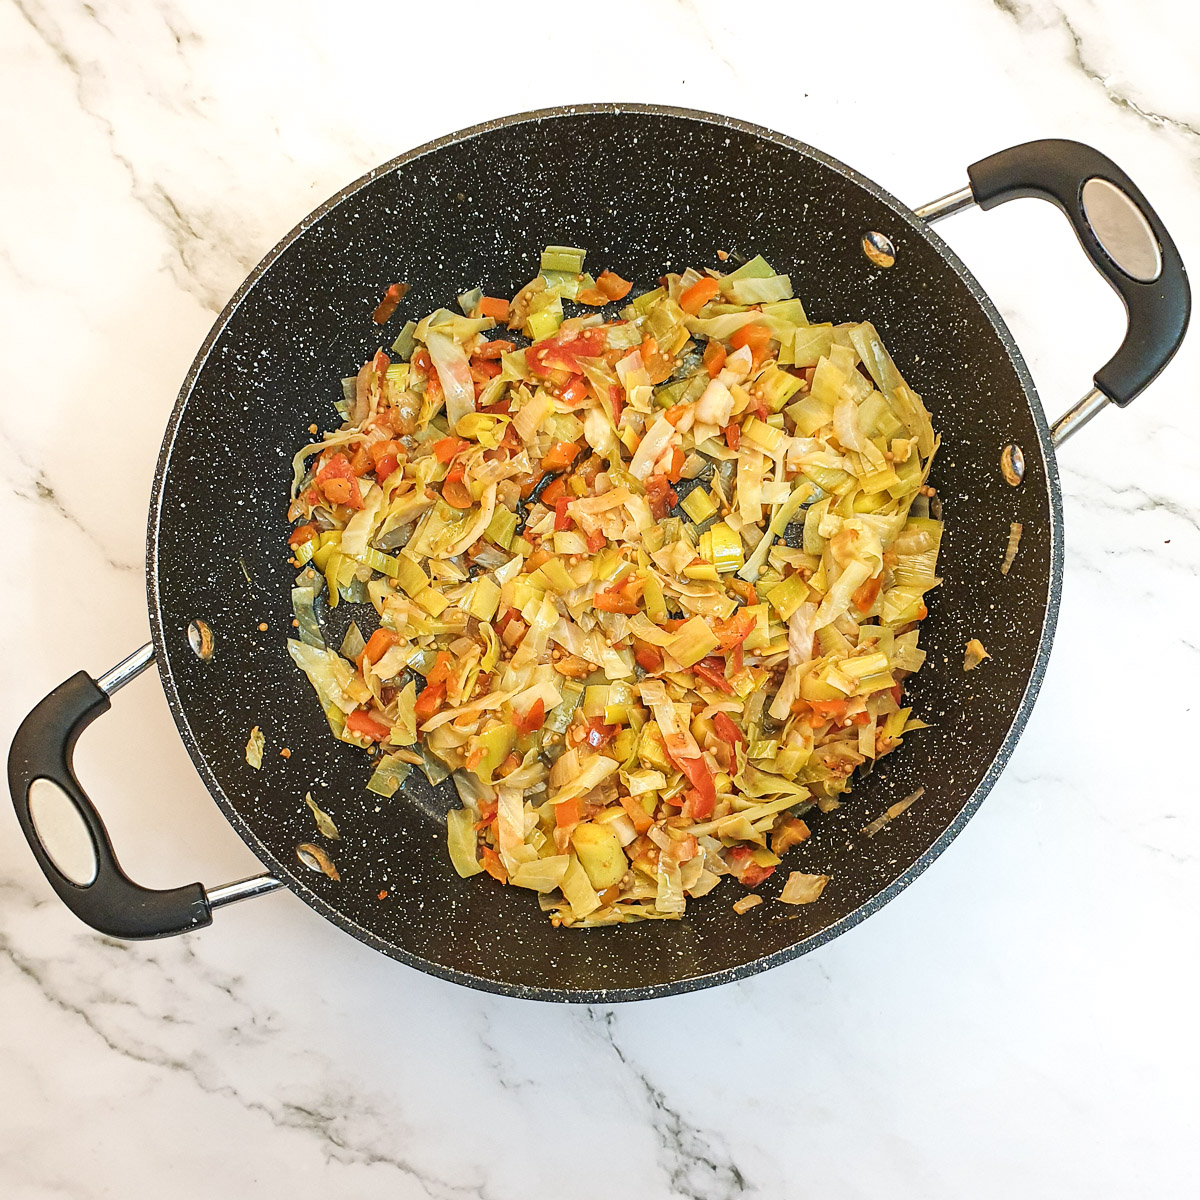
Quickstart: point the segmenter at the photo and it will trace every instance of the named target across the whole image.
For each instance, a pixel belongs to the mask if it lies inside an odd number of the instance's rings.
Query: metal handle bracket
[[[1190,291],[1186,271],[1174,242],[1150,204],[1129,177],[1107,157],[1091,147],[1073,141],[1049,139],[1016,146],[973,164],[968,170],[969,185],[912,211],[930,224],[976,205],[986,210],[1016,198],[1033,197],[1049,201],[1065,213],[1094,267],[1120,295],[1128,315],[1128,331],[1115,356],[1094,375],[1094,387],[1052,425],[1052,444],[1058,448],[1111,402],[1124,408],[1156,377],[1178,350],[1190,318]]]
[[[39,865],[59,897],[81,920],[109,936],[132,939],[153,938],[190,931],[210,924],[213,908],[277,890],[285,885],[269,873],[206,890],[199,882],[168,890],[144,889],[122,871],[100,814],[76,777],[73,765],[73,748],[84,729],[112,706],[109,697],[146,670],[154,660],[154,648],[149,643],[94,680],[81,671],[54,690],[35,707],[16,732],[9,754],[9,785],[18,820]]]

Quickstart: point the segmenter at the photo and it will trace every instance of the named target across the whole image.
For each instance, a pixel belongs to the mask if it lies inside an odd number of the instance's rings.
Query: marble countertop
[[[1059,633],[1041,699],[1010,766],[977,817],[928,873],[872,919],[815,953],[748,981],[701,994],[610,1009],[553,1007],[472,993],[393,963],[351,940],[286,893],[225,911],[208,932],[158,943],[122,945],[91,934],[52,897],[5,806],[0,818],[0,1176],[12,1200],[230,1196],[508,1198],[951,1197],[1193,1195],[1200,1059],[1197,1019],[1200,817],[1176,763],[1199,737],[1200,339],[1198,335],[1130,411],[1104,413],[1062,452],[1068,568]],[[98,674],[145,640],[144,521],[158,444],[181,379],[216,313],[260,256],[313,206],[368,168],[428,139],[495,115],[569,101],[635,99],[717,110],[783,130],[851,163],[915,205],[962,186],[967,163],[1029,137],[1064,136],[1094,143],[1122,164],[1151,198],[1190,263],[1200,263],[1200,20],[1183,0],[935,0],[910,14],[893,4],[732,6],[713,0],[621,0],[576,11],[391,5],[6,0],[0,4],[0,382],[0,513],[7,535],[0,728],[4,743],[33,702],[80,666]],[[151,886],[239,878],[257,867],[196,778],[151,672],[79,746],[77,762],[131,874]],[[1082,394],[1122,333],[1121,305],[1087,265],[1058,213],[1032,202],[950,220],[944,234],[997,300],[1055,417]]]

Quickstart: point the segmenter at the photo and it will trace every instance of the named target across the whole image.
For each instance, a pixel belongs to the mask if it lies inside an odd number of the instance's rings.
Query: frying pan
[[[285,886],[358,940],[426,972],[484,990],[557,1001],[614,1002],[683,992],[744,977],[809,951],[863,920],[915,879],[966,825],[1003,769],[1035,701],[1053,640],[1063,563],[1062,502],[1053,449],[1109,403],[1125,407],[1169,361],[1186,331],[1191,298],[1175,244],[1133,181],[1097,150],[1067,140],[1026,143],[974,164],[962,190],[914,212],[849,167],[784,135],[721,116],[661,107],[600,105],[527,113],[475,127],[412,151],[360,178],[306,219],[271,251],[227,305],[193,363],[170,419],[156,470],[145,560],[153,642],[97,680],[80,671],[39,703],[16,733],[8,778],[22,830],[55,892],[86,923],[114,938],[152,938],[208,926],[214,907]],[[771,903],[784,871],[762,888],[767,903],[739,917],[722,891],[690,905],[685,920],[576,931],[553,929],[529,892],[456,877],[445,850],[444,812],[457,803],[449,782],[434,790],[416,772],[390,802],[365,792],[366,757],[331,737],[319,705],[284,649],[291,618],[285,510],[291,457],[312,422],[327,428],[341,377],[353,372],[381,342],[370,315],[385,287],[399,278],[413,285],[408,304],[423,313],[471,286],[508,296],[534,273],[537,249],[546,243],[581,244],[595,261],[641,283],[688,264],[715,265],[715,250],[762,255],[791,277],[813,320],[872,319],[944,437],[931,479],[944,503],[943,586],[931,594],[922,637],[928,664],[909,684],[916,711],[932,724],[860,781],[839,809],[812,819],[813,835],[788,865],[832,876],[821,901],[798,909]],[[142,889],[122,872],[100,817],[72,770],[72,746],[122,685],[154,661],[182,740],[214,800],[270,873],[219,888]],[[985,209],[1031,195],[1062,208],[1093,264],[1124,299],[1129,320],[1126,338],[1084,399],[1050,429],[1019,351],[993,304],[929,224],[973,203]],[[296,856],[297,843],[319,840],[302,796],[311,788],[333,809],[343,838],[328,845],[341,880],[310,871]],[[868,840],[861,828],[919,785],[925,795],[884,834]],[[291,759],[268,753],[258,773],[243,761],[247,732],[257,724]],[[963,673],[963,646],[977,636],[993,656],[980,670]],[[1012,521],[1024,529],[1011,572],[999,571]]]

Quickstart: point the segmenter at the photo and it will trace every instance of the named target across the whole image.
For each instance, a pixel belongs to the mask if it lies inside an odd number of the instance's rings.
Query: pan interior
[[[1010,751],[1044,666],[1057,596],[1060,551],[1056,479],[1028,374],[998,316],[958,261],[895,201],[846,168],[787,138],[720,118],[665,110],[602,107],[556,111],[498,122],[416,151],[351,186],[280,243],[222,315],[183,387],[164,445],[151,515],[149,562],[151,612],[164,686],[189,752],[215,799],[263,862],[315,908],[382,952],[469,985],[543,998],[616,1000],[698,987],[742,975],[810,949],[871,911],[912,879],[966,822]],[[291,622],[285,512],[292,457],[311,425],[335,428],[339,380],[392,338],[406,315],[421,315],[474,285],[508,296],[536,272],[540,247],[549,243],[584,245],[590,268],[608,267],[646,287],[665,270],[718,264],[716,250],[763,255],[792,281],[812,321],[871,319],[931,412],[944,440],[931,477],[944,504],[943,586],[932,593],[921,639],[929,660],[909,690],[918,714],[932,723],[858,784],[840,809],[810,821],[814,834],[762,890],[767,902],[741,917],[730,910],[739,888],[731,881],[690,906],[685,920],[579,932],[553,930],[529,892],[456,877],[448,862],[442,816],[452,798],[426,789],[385,801],[365,791],[366,756],[332,739],[312,690],[285,653]],[[303,797],[308,790],[336,818],[342,840],[327,844],[342,878],[336,883],[298,863],[294,847],[317,834]],[[771,902],[790,869],[827,873],[833,878],[819,903],[799,909]],[[382,334],[370,316],[386,285],[402,280],[413,286],[399,314]],[[920,785],[925,796],[884,834],[867,840],[861,827]],[[1000,476],[1000,450],[1011,441],[1025,450],[1026,482],[1015,490]],[[215,631],[216,653],[204,663],[188,647],[187,626],[199,617]],[[882,232],[895,246],[895,266],[876,267],[861,250],[866,231]],[[254,724],[268,737],[264,768],[253,772],[242,755]],[[998,570],[1012,521],[1024,525],[1017,563],[1006,577]],[[983,669],[963,674],[963,647],[974,636],[993,654]]]

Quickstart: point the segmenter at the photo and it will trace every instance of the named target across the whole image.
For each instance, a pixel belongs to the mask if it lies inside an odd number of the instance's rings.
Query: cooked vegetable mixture
[[[534,890],[554,924],[584,926],[678,916],[728,876],[750,889],[772,875],[785,852],[810,836],[802,813],[836,808],[856,769],[892,751],[919,722],[903,704],[903,679],[923,665],[917,630],[935,574],[942,523],[929,517],[928,471],[938,443],[923,402],[905,383],[871,323],[810,324],[788,280],[758,256],[728,273],[690,269],[631,299],[632,285],[611,271],[586,275],[582,248],[546,247],[538,274],[510,300],[473,292],[413,323],[343,384],[342,427],[296,454],[291,509],[297,639],[288,648],[316,690],[334,735],[372,753],[371,791],[393,796],[414,764],[435,784],[452,774],[463,806],[448,815],[448,850],[456,871]],[[352,624],[339,649],[327,646],[317,607],[362,604],[373,633]],[[825,877],[793,874],[793,903],[817,899]]]

